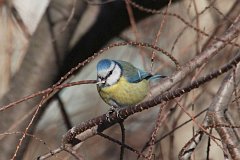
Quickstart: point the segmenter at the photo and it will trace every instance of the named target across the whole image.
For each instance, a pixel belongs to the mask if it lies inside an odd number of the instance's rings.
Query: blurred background
[[[176,58],[181,66],[185,64],[198,55],[209,45],[215,41],[211,37],[222,35],[240,13],[240,5],[238,0],[205,0],[201,1],[193,0],[135,0],[136,3],[147,8],[160,11],[167,15],[148,13],[135,7],[127,1],[121,0],[71,0],[67,1],[61,0],[0,0],[0,83],[1,107],[28,95],[32,94],[52,86],[64,75],[79,63],[91,56],[96,52],[110,44],[125,41],[135,41],[153,44],[168,52]],[[160,107],[165,106],[162,115],[162,123],[157,135],[157,140],[166,134],[167,136],[154,146],[153,159],[177,159],[179,153],[183,146],[190,140],[197,128],[196,124],[192,121],[171,134],[167,133],[190,118],[178,105],[182,105],[192,116],[196,115],[208,107],[220,86],[225,74],[192,91],[176,100],[170,101],[129,117],[124,123],[126,130],[126,144],[137,150],[141,151],[150,138],[156,124],[157,117]],[[95,84],[88,84],[64,88],[48,101],[39,111],[29,129],[28,133],[35,136],[26,136],[17,153],[16,159],[34,159],[61,145],[62,136],[66,133],[69,127],[93,118],[107,112],[109,108],[98,95]],[[106,51],[89,62],[68,78],[65,82],[96,79],[96,65],[99,60],[105,58],[129,61],[137,67],[153,73],[160,73],[168,76],[177,71],[175,64],[166,56],[160,52],[155,51],[153,67],[151,69],[151,60],[153,49],[133,46],[117,46]],[[3,159],[9,159],[14,156],[22,134],[15,132],[24,132],[34,113],[42,96],[38,96],[0,112],[0,154]],[[85,159],[90,160],[98,159],[105,160],[119,159],[120,146],[99,136],[94,136],[83,143],[78,149],[79,154]],[[176,84],[174,88],[185,86],[197,78],[207,74],[228,62],[233,56],[237,48],[229,44],[216,56],[208,60],[200,67],[184,78],[180,83]],[[191,158],[195,159],[206,159],[208,137],[205,136]],[[223,159],[223,150],[212,141],[209,159]],[[121,140],[121,134],[119,125],[115,125],[103,132],[116,139]],[[49,159],[74,159],[69,153],[63,152],[52,157]],[[230,108],[233,112],[232,116],[239,120],[238,107],[236,103],[232,103]],[[161,87],[161,81],[152,84],[154,91],[149,94],[149,98],[155,95]],[[137,159],[137,154],[125,149],[124,159]],[[205,111],[195,122],[202,123],[205,116]],[[208,34],[207,36],[197,31],[192,26]],[[239,44],[239,38],[233,41]],[[72,123],[67,124],[66,117]],[[214,136],[218,137],[217,133],[213,132]]]

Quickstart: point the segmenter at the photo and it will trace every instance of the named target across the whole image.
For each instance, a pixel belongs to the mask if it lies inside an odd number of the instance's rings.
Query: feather
[[[119,64],[119,65],[122,69],[123,73],[122,73],[124,77],[129,81],[127,82],[133,83],[137,83],[143,80],[144,79],[148,80],[149,79],[155,79],[164,77],[164,76],[157,74],[158,75],[153,75],[149,73],[135,67],[131,64],[127,62],[118,60],[114,60],[115,62]]]
[[[149,80],[153,80],[163,78],[164,78],[168,77],[163,75],[157,74],[153,75],[149,78]]]

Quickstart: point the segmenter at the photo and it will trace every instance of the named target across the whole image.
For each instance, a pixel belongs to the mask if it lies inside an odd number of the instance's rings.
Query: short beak
[[[104,80],[103,81],[99,81],[95,84],[99,85],[97,84],[103,84],[107,81]]]

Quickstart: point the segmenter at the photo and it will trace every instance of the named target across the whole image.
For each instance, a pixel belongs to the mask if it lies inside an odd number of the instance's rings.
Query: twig
[[[30,99],[38,96],[41,95],[47,94],[47,93],[55,91],[54,93],[63,88],[67,87],[76,86],[74,85],[89,84],[93,84],[97,82],[96,80],[85,80],[81,81],[73,82],[57,85],[56,85],[53,87],[48,88],[44,90],[38,92],[22,98],[18,100],[8,104],[9,105],[1,106],[0,108],[0,112],[4,110],[8,109],[22,102],[26,101]]]
[[[123,160],[124,158],[124,150],[125,146],[124,148],[125,140],[125,129],[123,121],[119,122],[119,124],[121,129],[122,137],[122,143],[120,151],[120,160]]]
[[[126,144],[123,144],[119,141],[111,137],[100,132],[97,133],[97,134],[104,138],[105,138],[115,143],[125,147],[127,149],[133,152],[133,153],[137,153],[136,154],[140,156],[138,157],[148,158],[146,156],[142,154],[138,151],[131,147]]]
[[[210,136],[208,137],[207,150],[207,155],[206,160],[209,160],[210,158],[209,156],[210,154],[211,139]],[[209,134],[213,133],[212,132],[212,129],[211,128]]]
[[[57,154],[58,153],[59,153],[64,150],[62,149],[64,148],[60,147],[56,149],[51,151],[48,153],[44,155],[37,157],[37,160],[44,160],[52,156]]]

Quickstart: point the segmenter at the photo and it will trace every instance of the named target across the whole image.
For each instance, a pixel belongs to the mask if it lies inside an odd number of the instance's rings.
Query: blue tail
[[[162,78],[164,78],[168,77],[163,75],[157,74],[153,75],[148,79],[150,80],[154,80]]]

